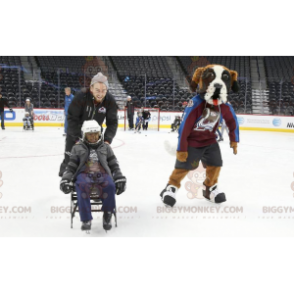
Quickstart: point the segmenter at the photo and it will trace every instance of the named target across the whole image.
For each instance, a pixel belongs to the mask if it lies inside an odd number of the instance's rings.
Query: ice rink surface
[[[166,151],[165,145],[177,146],[177,134],[164,130],[158,132],[150,130],[139,134],[118,130],[112,146],[121,166],[121,170],[127,178],[127,191],[117,197],[118,226],[107,233],[102,229],[102,213],[93,213],[93,221],[91,235],[80,230],[80,222],[78,214],[74,220],[74,228],[70,229],[70,217],[69,213],[70,197],[59,190],[60,179],[58,173],[60,164],[63,159],[65,137],[62,136],[63,128],[36,127],[35,131],[24,131],[19,127],[7,127],[5,131],[0,131],[0,236],[99,237],[199,237],[245,237],[249,236],[282,237],[294,237],[294,134],[269,132],[241,131],[237,155],[233,155],[227,135],[224,141],[220,143],[224,165],[219,180],[219,188],[226,193],[227,201],[221,205],[212,204],[198,197],[189,199],[189,179],[185,178],[179,191],[176,206],[172,209],[166,209],[161,202],[159,194],[165,186],[174,166],[175,156]]]

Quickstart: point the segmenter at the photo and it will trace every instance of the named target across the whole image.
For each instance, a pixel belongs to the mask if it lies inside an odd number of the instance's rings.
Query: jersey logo
[[[188,107],[192,107],[193,105],[193,100],[191,100],[193,99],[189,100],[189,102],[187,106]]]
[[[204,116],[202,115],[200,119],[196,124],[193,130],[198,131],[204,131],[208,130],[211,132],[212,132],[216,124],[218,123],[220,116],[219,112],[211,111],[210,110],[209,115]]]
[[[104,107],[100,107],[102,108],[99,108],[98,113],[106,113],[106,109]]]

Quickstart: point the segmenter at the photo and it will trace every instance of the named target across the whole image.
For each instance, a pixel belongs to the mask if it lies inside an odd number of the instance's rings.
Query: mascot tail
[[[170,141],[166,140],[164,142],[164,147],[165,149],[170,155],[175,156],[176,156],[176,154],[177,144],[175,142],[171,143]]]

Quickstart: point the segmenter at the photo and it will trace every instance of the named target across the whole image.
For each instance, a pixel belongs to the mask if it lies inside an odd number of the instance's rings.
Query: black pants
[[[1,120],[1,128],[3,129],[5,127],[4,122],[4,111],[2,111],[0,112]]]
[[[76,142],[76,138],[72,137],[72,136],[67,134],[66,138],[65,155],[64,159],[60,166],[59,176],[62,177],[62,176],[69,161],[72,148],[75,144]]]
[[[211,166],[222,166],[222,159],[220,149],[218,143],[214,143],[214,144],[208,146],[202,147],[194,147],[188,146],[188,157],[186,162],[181,162],[177,160],[176,161],[175,168],[180,169],[193,170],[197,168],[200,160],[206,165]]]
[[[148,128],[148,121],[147,120],[145,121],[144,119],[143,124],[143,130],[147,130]]]
[[[132,114],[128,114],[129,128],[133,129],[134,127],[133,119],[134,115]]]

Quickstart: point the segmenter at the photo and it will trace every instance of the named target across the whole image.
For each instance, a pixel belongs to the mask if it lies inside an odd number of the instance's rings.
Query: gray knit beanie
[[[109,86],[108,81],[107,82],[107,77],[105,76],[100,72],[92,78],[91,82],[91,86],[95,84],[96,83],[101,83],[105,84],[105,85],[107,88],[108,90]]]

